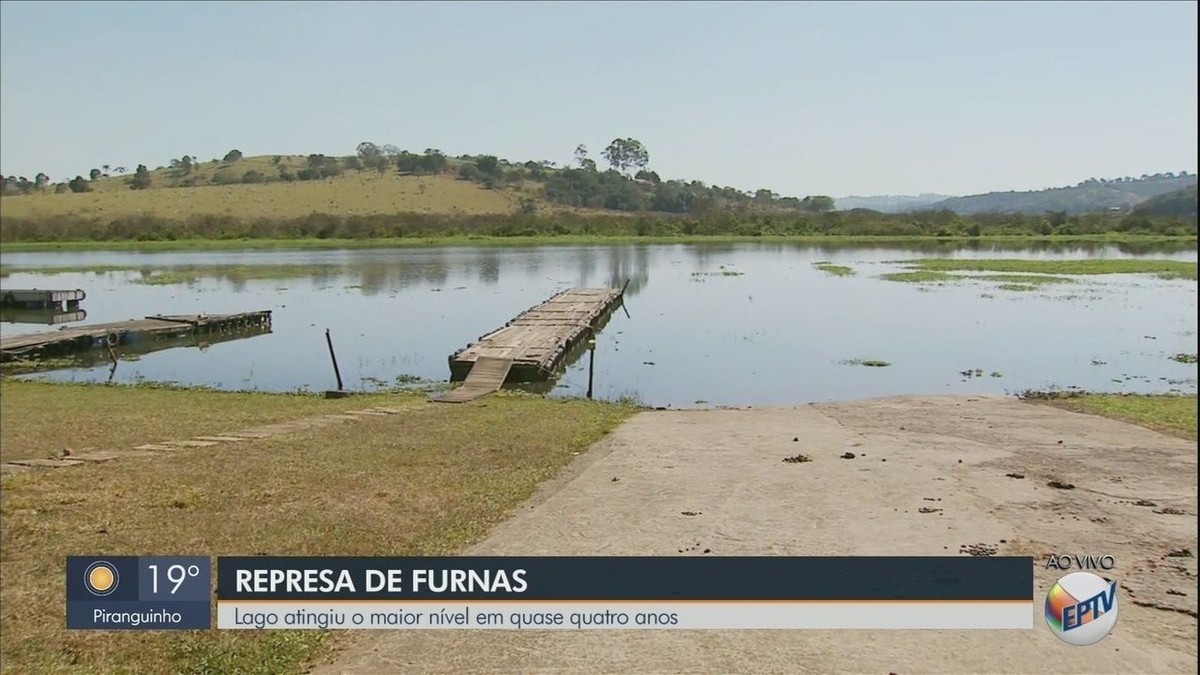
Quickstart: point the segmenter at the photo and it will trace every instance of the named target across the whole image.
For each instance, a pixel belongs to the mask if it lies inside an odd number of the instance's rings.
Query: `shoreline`
[[[905,244],[1008,244],[1021,245],[1044,244],[1170,244],[1197,247],[1197,236],[1145,235],[1020,235],[959,236],[943,237],[923,235],[888,236],[862,235],[689,235],[667,236],[605,235],[464,236],[351,239],[346,238],[238,239],[123,240],[34,242],[0,242],[0,253],[43,252],[114,251],[265,250],[353,249],[452,247],[495,247],[660,244],[737,244],[742,243],[872,245]]]

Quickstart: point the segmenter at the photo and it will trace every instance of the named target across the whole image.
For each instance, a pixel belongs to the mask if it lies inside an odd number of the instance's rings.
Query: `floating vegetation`
[[[892,365],[890,362],[877,359],[865,359],[857,358],[855,359],[849,359],[839,362],[843,365],[859,365],[869,367],[888,367]]]
[[[1064,260],[996,259],[971,259],[929,258],[913,260],[897,261],[914,269],[925,271],[968,271],[1080,275],[1149,273],[1166,279],[1183,278],[1197,279],[1197,263],[1188,261],[1103,258]]]
[[[1196,364],[1199,356],[1195,353],[1178,353],[1167,357],[1170,359],[1177,362],[1185,364]]]
[[[1028,274],[987,274],[983,275],[967,275],[962,278],[986,281],[994,281],[1035,285],[1055,283],[1074,283],[1077,281],[1069,277],[1050,275]]]
[[[1074,279],[1062,276],[1029,274],[983,274],[979,275],[961,274],[953,274],[945,271],[921,269],[912,269],[905,271],[887,273],[880,276],[882,280],[913,283],[942,283],[958,281],[978,281],[1001,282],[998,288],[1002,290],[1019,291],[1035,290],[1040,285],[1055,283],[1074,283]],[[994,297],[986,294],[985,297]]]
[[[847,266],[834,264],[828,261],[813,262],[813,266],[817,269],[835,276],[853,276],[855,273],[851,267]]]
[[[886,280],[891,281],[917,283],[938,282],[952,281],[963,277],[958,276],[943,272],[920,270],[914,271],[894,272],[881,275],[880,278]]]

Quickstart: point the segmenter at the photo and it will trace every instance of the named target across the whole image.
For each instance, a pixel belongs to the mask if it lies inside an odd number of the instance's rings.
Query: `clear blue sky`
[[[30,177],[43,170],[56,182],[104,164],[158,166],[187,153],[208,160],[236,147],[248,155],[295,153],[350,154],[363,139],[419,151],[434,146],[451,155],[489,153],[511,159],[569,161],[576,144],[585,143],[595,156],[615,136],[642,140],[659,175],[748,189],[765,187],[785,195],[959,193],[1072,185],[1082,179],[1197,169],[1197,4],[1193,2],[917,3],[313,3],[116,3],[4,2],[0,4],[0,171]]]

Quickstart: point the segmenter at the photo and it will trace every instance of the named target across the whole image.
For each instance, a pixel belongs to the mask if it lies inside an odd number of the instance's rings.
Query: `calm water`
[[[1196,367],[1168,360],[1169,354],[1197,352],[1197,283],[1189,280],[1163,280],[1150,275],[1102,275],[1025,292],[1000,290],[995,282],[967,281],[930,286],[884,281],[877,276],[900,268],[895,261],[926,256],[1051,258],[1146,257],[1196,261],[1196,250],[1133,253],[1112,247],[1071,247],[1048,249],[837,247],[779,244],[738,244],[145,253],[119,252],[5,254],[5,266],[130,265],[136,270],[96,273],[12,274],[2,279],[5,287],[84,288],[88,324],[162,313],[221,313],[267,309],[274,311],[273,333],[207,346],[170,349],[119,364],[113,381],[170,381],[231,389],[322,390],[335,387],[323,332],[330,327],[346,387],[369,389],[407,375],[445,381],[449,354],[559,290],[571,286],[619,286],[630,279],[626,303],[632,319],[618,311],[597,339],[595,395],[600,399],[635,393],[647,404],[666,406],[792,403],[896,394],[999,393],[1050,387],[1133,392],[1196,391]],[[167,267],[215,264],[306,266],[309,271],[295,278],[248,280],[217,276],[165,286],[137,283],[144,275]],[[555,395],[583,395],[587,385],[587,355],[558,380]],[[37,375],[58,380],[108,380],[111,369],[106,364]],[[855,268],[855,277],[835,277],[812,267],[823,259]],[[49,330],[50,326],[4,323],[4,335]],[[893,365],[880,369],[842,363],[851,359],[882,359]],[[960,371],[982,370],[982,377],[964,377]]]

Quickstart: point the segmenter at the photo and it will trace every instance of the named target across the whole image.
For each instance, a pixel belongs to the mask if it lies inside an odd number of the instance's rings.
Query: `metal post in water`
[[[588,338],[589,358],[588,387],[587,392],[587,397],[589,400],[593,398],[594,364],[594,356],[596,343],[594,331]]]
[[[343,383],[337,363],[332,343],[329,329],[327,327],[326,334],[327,342],[337,382],[338,391],[343,391]]]

